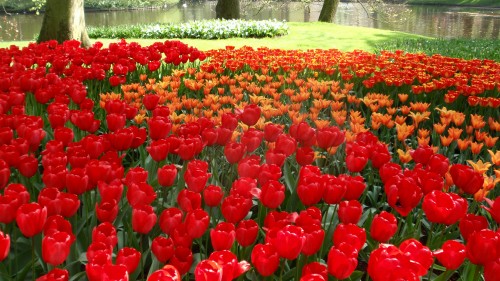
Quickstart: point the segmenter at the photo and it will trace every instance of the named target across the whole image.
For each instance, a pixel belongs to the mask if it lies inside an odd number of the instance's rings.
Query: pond
[[[400,31],[433,37],[446,38],[487,38],[498,39],[500,32],[500,9],[459,7],[427,6],[411,6],[387,5],[384,9],[394,16],[387,20],[382,13],[371,11],[359,3],[340,3],[334,22],[341,25],[360,26]],[[176,23],[215,18],[215,9],[216,1],[205,1],[170,6],[160,10],[142,10],[91,12],[86,12],[86,23],[90,26],[112,26],[125,24],[138,23],[172,22]],[[290,22],[300,22],[317,21],[321,8],[322,2],[312,2],[306,6],[303,2],[287,2],[263,5],[258,2],[242,2],[242,18],[255,20],[272,19]],[[32,40],[39,33],[43,16],[30,14],[19,14],[7,16],[0,16],[0,41],[23,40]]]

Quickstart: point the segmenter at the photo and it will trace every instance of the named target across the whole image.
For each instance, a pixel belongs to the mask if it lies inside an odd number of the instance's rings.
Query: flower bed
[[[206,39],[223,39],[239,37],[242,38],[258,38],[282,36],[288,34],[288,25],[284,22],[279,22],[275,20],[250,21],[244,20],[231,20],[218,19],[212,20],[193,21],[179,24],[168,23],[164,23],[136,25],[127,25],[111,27],[90,27],[88,33],[91,38],[113,38],[117,39],[136,38],[166,39],[179,38]]]
[[[299,51],[229,47],[204,53],[174,40],[145,47],[123,41],[105,48],[100,44],[82,50],[77,42],[69,41],[61,45],[51,42],[0,50],[0,236],[0,279],[75,280],[234,280],[340,280],[445,280],[461,276],[467,280],[496,280],[500,265],[500,202],[498,189],[500,157],[497,143],[500,129],[499,100],[500,63],[398,52],[383,52],[379,55],[358,51],[319,50]]]

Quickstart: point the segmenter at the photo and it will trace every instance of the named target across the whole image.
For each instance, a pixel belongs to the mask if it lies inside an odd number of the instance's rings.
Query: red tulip
[[[71,235],[65,232],[58,232],[44,237],[42,241],[42,257],[45,262],[54,266],[58,266],[65,261],[69,254],[72,242]]]
[[[139,183],[133,183],[129,185],[126,195],[127,199],[129,203],[133,208],[138,206],[145,205],[149,205],[155,200],[157,195],[152,186],[144,182]]]
[[[238,120],[236,116],[234,114],[230,113],[224,113],[221,118],[221,127],[226,128],[232,131],[238,126]]]
[[[273,164],[263,164],[260,169],[258,177],[258,181],[260,185],[264,185],[267,181],[272,179],[277,181],[281,178],[282,174],[281,168],[277,165]]]
[[[158,236],[153,239],[151,246],[151,250],[152,252],[159,262],[164,263],[166,263],[174,254],[174,244],[172,238],[166,238],[163,236]]]
[[[135,232],[143,234],[148,234],[156,223],[157,217],[152,207],[148,205],[142,205],[140,206],[135,206],[132,211],[132,228]]]
[[[250,269],[250,264],[245,261],[238,262],[236,255],[230,251],[226,250],[221,251],[215,251],[210,254],[209,259],[216,262],[221,266],[222,270],[222,281],[228,281],[233,280],[237,278],[241,275],[246,272]]]
[[[172,186],[175,182],[177,175],[177,169],[175,165],[171,164],[169,165],[163,165],[165,166],[159,168],[157,172],[157,174],[158,182],[161,186],[166,187]]]
[[[265,277],[273,275],[276,270],[278,269],[280,260],[279,261],[279,256],[275,249],[273,245],[269,244],[257,244],[253,249],[251,255],[251,261],[253,265],[259,274]]]
[[[245,177],[257,179],[259,175],[261,166],[261,157],[257,155],[250,155],[238,161],[238,175],[241,177]]]
[[[254,243],[257,237],[259,228],[258,224],[253,220],[243,220],[238,223],[236,230],[235,236],[238,243],[243,247],[245,247],[249,246]]]
[[[182,189],[179,193],[177,199],[177,203],[178,205],[184,212],[188,212],[197,209],[201,208],[201,194],[187,189]]]
[[[344,201],[340,202],[338,212],[338,217],[341,223],[348,224],[357,224],[361,217],[363,209],[361,204],[359,201],[355,200],[351,200],[349,201]]]
[[[292,260],[296,259],[300,253],[303,247],[306,240],[304,230],[300,227],[292,225],[287,225],[277,231],[276,236],[277,242],[274,246],[280,257]]]
[[[30,155],[24,155],[19,158],[19,164],[17,167],[20,173],[25,177],[30,178],[35,175],[38,171],[38,160],[34,157]]]
[[[10,178],[10,168],[7,162],[1,159],[0,160],[0,190],[4,188],[8,183]]]
[[[106,222],[113,223],[116,218],[118,214],[118,207],[119,207],[117,203],[114,199],[112,199],[108,201],[101,201],[100,203],[96,203],[95,210],[97,219],[101,222]]]
[[[315,154],[313,149],[310,147],[301,147],[297,148],[295,156],[297,163],[302,166],[309,165],[311,165],[313,162],[315,158]]]
[[[183,218],[183,214],[181,210],[177,208],[173,207],[169,207],[171,208],[164,209],[161,214],[159,220],[159,224],[161,229],[165,234],[170,235],[173,230],[179,226],[182,222]]]
[[[465,259],[466,255],[466,247],[461,243],[455,240],[448,240],[443,243],[442,248],[433,252],[433,254],[444,267],[448,270],[455,270],[461,266]]]
[[[115,179],[117,180],[114,180],[109,183],[107,183],[100,181],[97,185],[98,190],[102,201],[113,201],[118,202],[121,200],[123,191],[123,185],[121,181],[122,180]]]
[[[174,266],[170,265],[165,265],[164,267],[154,272],[148,277],[147,281],[181,281],[181,275],[179,271]]]
[[[321,226],[322,216],[321,210],[314,206],[301,211],[297,217],[295,219],[294,223],[298,226],[300,226],[304,228],[305,226],[316,225]]]
[[[87,249],[86,256],[89,263],[93,263],[95,259],[96,263],[101,263],[105,261],[110,262],[111,262],[111,257],[113,250],[113,246],[110,245],[103,242],[92,242],[88,247]]]
[[[200,169],[195,167],[191,169],[189,164],[188,167],[184,175],[184,179],[189,190],[198,193],[202,192],[202,191],[205,187],[208,180],[211,175],[211,174],[206,171],[205,169]]]
[[[422,245],[418,240],[414,239],[409,239],[404,241],[400,244],[399,249],[409,258],[411,266],[411,270],[418,276],[422,276],[426,274],[428,270],[434,262],[433,258],[432,253],[428,247]]]
[[[95,227],[92,231],[92,241],[95,242],[102,242],[110,246],[113,248],[117,245],[118,241],[117,233],[116,229],[113,224],[112,224],[108,222],[103,222]]]
[[[467,211],[468,205],[466,200],[458,195],[454,193],[446,193],[438,190],[434,190],[425,196],[422,204],[422,208],[427,217],[430,222],[437,223],[441,223],[447,225],[451,225],[455,223],[463,217],[464,217]]]
[[[7,195],[1,195],[0,193],[0,223],[10,224],[16,217],[16,213],[19,206],[22,205],[17,196],[10,194],[12,195],[5,194]]]
[[[129,274],[127,270],[126,266],[118,264],[118,265],[109,264],[105,264],[102,268],[102,275],[101,280],[125,281],[129,281]]]
[[[478,172],[474,171],[474,169],[468,166],[460,164],[455,164],[451,166],[449,171],[452,178],[453,182],[458,188],[466,193],[474,195],[478,190],[482,188],[484,180],[483,175]]]
[[[343,143],[345,139],[345,133],[335,126],[331,126],[325,128],[319,129],[316,131],[316,135],[317,145],[319,147],[326,150],[332,147],[336,147]]]
[[[0,262],[4,260],[8,255],[10,250],[10,238],[8,234],[4,234],[1,230],[0,233]]]
[[[412,159],[417,163],[419,163],[425,165],[427,164],[434,153],[432,147],[431,147],[427,145],[425,146],[420,146],[416,149],[411,152]]]
[[[161,139],[157,140],[153,140],[150,144],[150,145],[146,147],[146,149],[151,157],[154,161],[158,162],[162,161],[166,159],[169,152],[169,148],[170,146],[168,141],[164,139]]]
[[[20,206],[16,214],[16,221],[19,228],[22,234],[27,237],[32,237],[41,232],[44,226],[47,219],[47,208],[42,206],[37,203],[28,203]]]
[[[66,174],[66,178],[65,182],[66,184],[66,188],[68,192],[73,194],[80,195],[87,191],[89,184],[89,178],[84,169],[82,168],[74,168]]]
[[[357,251],[361,250],[363,246],[366,241],[366,236],[365,229],[358,226],[354,224],[344,224],[340,223],[335,230],[333,236],[333,244],[338,247],[342,243],[347,243],[353,246]]]
[[[344,182],[346,186],[346,191],[343,198],[345,200],[358,200],[361,195],[364,191],[366,187],[366,185],[364,181],[364,178],[360,176],[352,176],[344,174],[338,175],[338,179]]]
[[[255,104],[251,104],[246,106],[245,106],[242,112],[239,116],[239,119],[248,126],[252,126],[255,125],[260,118],[261,112],[261,110],[259,106]]]
[[[170,264],[176,268],[177,268],[180,274],[183,275],[187,273],[191,267],[194,260],[193,257],[192,253],[190,248],[183,247],[178,245],[175,249],[175,251],[173,256],[170,260]]]
[[[54,268],[46,274],[36,279],[36,281],[68,281],[69,279],[69,274],[67,270],[58,268]]]
[[[370,234],[373,239],[381,243],[387,243],[397,231],[397,221],[396,217],[392,214],[385,211],[383,211],[379,214],[375,215],[372,221],[370,229]]]
[[[251,208],[253,204],[251,199],[235,195],[229,195],[223,199],[221,207],[221,211],[223,216],[227,222],[233,223],[237,223],[246,217]]]
[[[465,241],[468,241],[469,238],[472,233],[483,229],[487,229],[489,225],[487,220],[484,216],[472,214],[467,214],[460,220],[459,225],[459,229],[461,234]]]
[[[24,185],[17,183],[12,183],[5,187],[4,191],[4,195],[10,195],[15,196],[19,204],[29,203],[30,199],[30,195],[28,191]]]
[[[448,172],[449,168],[449,159],[445,156],[441,154],[433,154],[429,159],[427,163],[427,168],[428,170],[438,174],[441,176],[443,176]]]
[[[500,258],[499,258],[495,261],[494,261],[487,263],[484,267],[484,277],[485,281],[498,281],[499,279],[498,271],[499,273],[500,271]]]
[[[348,144],[348,145],[346,149],[347,153],[346,160],[346,165],[348,170],[353,173],[359,172],[363,170],[368,161],[369,154],[366,148],[353,143],[354,144]]]
[[[285,198],[285,186],[279,182],[274,180],[268,180],[261,188],[259,198],[261,202],[266,208],[275,209],[279,207]]]
[[[124,114],[118,114],[112,113],[106,115],[106,121],[109,132],[114,132],[125,127],[126,123],[126,115]]]
[[[319,262],[312,262],[305,265],[302,270],[302,276],[310,276],[312,275],[317,276],[321,276],[325,281],[328,280],[328,272],[327,265],[323,264]],[[318,279],[318,281],[322,280]],[[308,280],[310,279],[305,279]],[[312,279],[315,280],[317,279]]]
[[[274,142],[277,140],[278,136],[282,134],[283,132],[283,128],[281,125],[273,123],[269,123],[265,125],[264,130],[264,139],[269,142]]]
[[[387,194],[387,200],[390,206],[396,210],[399,214],[403,216],[407,216],[419,203],[423,195],[422,191],[419,186],[415,183],[413,179],[409,177],[393,177],[387,181],[384,186],[385,193]]]
[[[323,201],[328,204],[339,204],[344,196],[346,192],[347,186],[344,181],[330,174],[325,174],[321,176],[322,178],[322,182],[324,186]]]
[[[155,94],[147,94],[143,96],[143,100],[142,101],[145,108],[150,111],[155,109],[158,105],[159,99],[160,101],[160,96]]]
[[[197,264],[197,265],[194,271],[195,279],[197,281],[218,281],[222,280],[222,268],[217,262],[207,259],[209,260],[203,260]]]
[[[64,232],[69,234],[71,238],[71,243],[73,243],[76,238],[73,232],[71,223],[63,217],[59,215],[55,215],[47,218],[47,222],[45,224],[43,231],[43,235],[45,236],[49,236],[54,234],[58,232]]]
[[[316,144],[316,130],[309,125],[308,123],[303,121],[297,124],[292,124],[289,129],[289,134],[295,139],[303,146],[304,146],[308,147]]]
[[[203,191],[203,199],[206,205],[210,207],[215,207],[221,204],[222,199],[224,195],[222,188],[220,186],[212,185],[208,185]]]
[[[489,212],[494,220],[499,224],[500,224],[500,196],[499,196],[494,200],[490,200],[489,198],[485,198],[485,200],[488,204],[491,207],[484,207],[483,205],[483,208]]]
[[[357,258],[358,254],[358,250],[351,245],[347,243],[341,243],[337,246],[333,246],[330,250],[328,254],[327,265],[328,263],[328,272],[333,276],[338,279],[344,279],[349,277],[353,272],[355,270],[358,263]]]
[[[276,148],[276,153],[282,154],[286,157],[287,157],[293,154],[296,150],[297,145],[297,141],[292,137],[289,135],[285,134],[281,134],[277,137],[275,146]]]
[[[172,126],[171,122],[168,118],[164,117],[156,116],[158,117],[153,117],[148,120],[148,129],[149,137],[153,140],[166,139],[169,134],[171,130]]]
[[[313,255],[319,251],[322,245],[324,240],[325,232],[321,226],[317,224],[310,224],[302,226],[304,233],[305,238],[303,247],[301,251],[305,255],[309,256]]]
[[[483,229],[478,231],[474,232],[469,236],[466,246],[466,254],[471,263],[478,265],[485,265],[489,263],[497,260],[500,256],[500,239],[499,234],[491,230],[487,229]]]
[[[134,248],[128,247],[124,247],[119,250],[116,257],[116,264],[119,265],[124,265],[128,274],[132,274],[136,269],[138,267],[141,257],[141,253],[137,250]]]
[[[245,154],[247,150],[245,145],[242,143],[232,142],[228,142],[224,147],[224,154],[226,158],[227,161],[231,164],[237,163],[238,162],[242,159]]]
[[[241,143],[246,146],[246,151],[247,153],[251,153],[255,151],[261,144],[264,136],[264,133],[261,131],[253,128],[250,128],[246,131],[245,131],[241,137]]]
[[[378,142],[372,146],[370,154],[370,159],[373,167],[377,169],[379,169],[385,164],[391,161],[392,157],[391,154],[388,149],[387,144],[380,142]]]
[[[200,238],[205,232],[208,228],[210,221],[210,219],[207,212],[202,209],[195,209],[188,212],[186,215],[185,223],[187,228],[186,229],[189,236],[193,239]]]
[[[199,136],[186,138],[181,139],[181,142],[176,152],[182,160],[186,161],[191,160],[203,150],[203,143],[201,139],[201,136],[197,135]]]
[[[80,201],[77,195],[75,194],[68,193],[64,192],[60,192],[58,196],[59,201],[61,205],[61,215],[64,217],[69,218],[73,216],[78,210],[80,206]]]
[[[393,245],[387,244],[380,244],[378,248],[371,253],[368,263],[368,267],[367,271],[372,280],[377,281],[386,281],[407,280],[416,281],[420,280],[418,275],[412,270],[410,261],[409,260],[400,249]]]
[[[324,185],[322,181],[322,177],[316,175],[302,176],[302,171],[299,175],[299,182],[297,188],[297,194],[301,202],[306,206],[311,206],[317,204],[323,198],[324,190]]]
[[[216,251],[226,250],[230,250],[235,240],[236,233],[234,224],[225,222],[219,222],[215,227],[210,230],[210,237],[213,249]]]

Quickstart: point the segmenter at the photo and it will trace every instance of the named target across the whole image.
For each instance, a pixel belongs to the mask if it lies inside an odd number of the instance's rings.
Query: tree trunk
[[[323,22],[333,22],[340,0],[324,0],[324,3],[322,7],[318,21]]]
[[[56,40],[61,43],[67,40],[77,40],[81,42],[84,47],[90,46],[90,40],[86,30],[83,0],[46,0],[45,12],[38,42],[53,40]]]
[[[240,4],[239,0],[218,0],[216,6],[216,18],[221,19],[239,19],[240,17]]]

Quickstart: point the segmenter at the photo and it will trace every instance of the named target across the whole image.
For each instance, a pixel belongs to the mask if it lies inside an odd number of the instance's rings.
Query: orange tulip
[[[440,137],[441,145],[445,147],[448,147],[454,139],[453,137],[449,136],[440,135]]]
[[[405,151],[398,149],[397,151],[399,158],[399,160],[403,163],[407,163],[411,161],[412,159],[411,155],[409,150]]]
[[[465,151],[469,146],[471,142],[470,139],[457,139],[457,147],[458,147],[460,151]]]
[[[464,130],[457,128],[453,127],[449,127],[447,131],[449,136],[456,140],[457,139],[459,139],[463,131]]]
[[[483,128],[486,124],[486,123],[483,118],[483,116],[474,114],[470,114],[471,120],[470,119],[471,124],[474,129],[479,129]]]
[[[496,145],[497,141],[500,138],[498,137],[491,137],[490,135],[486,134],[485,133],[484,139],[484,143],[485,143],[487,147],[492,148]]]
[[[498,151],[492,152],[494,151],[487,149],[489,150],[487,150],[490,156],[491,162],[493,164],[496,166],[500,166],[500,151]]]
[[[471,146],[471,150],[473,154],[479,154],[481,152],[482,146],[483,148],[484,143],[471,142],[470,144]]]

